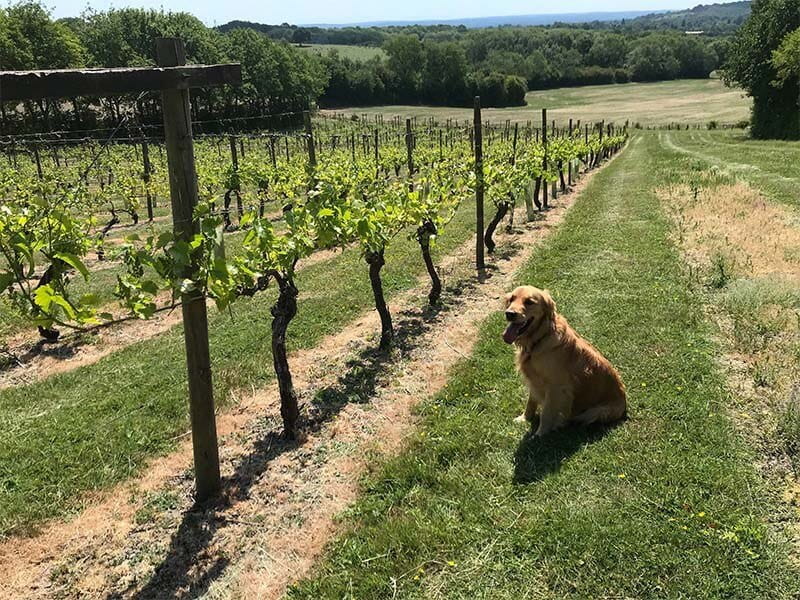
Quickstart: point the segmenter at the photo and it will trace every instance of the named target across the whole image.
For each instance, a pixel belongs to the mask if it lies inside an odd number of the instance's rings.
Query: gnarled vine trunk
[[[286,344],[286,331],[297,310],[297,299],[298,291],[292,279],[276,274],[275,278],[279,286],[279,296],[271,309],[272,319],[272,350],[274,367],[279,386],[280,398],[280,410],[283,422],[285,438],[294,439],[296,435],[296,426],[299,415],[297,398],[293,388],[293,382],[288,362]]]
[[[417,229],[417,239],[420,246],[424,262],[432,283],[428,297],[430,305],[436,305],[440,299],[442,288],[441,281],[433,263],[430,252],[430,238],[437,233],[437,229],[434,223],[430,221],[426,221]]]
[[[380,347],[383,351],[391,346],[394,334],[391,315],[386,304],[383,292],[382,283],[380,272],[385,263],[384,255],[384,251],[382,248],[379,252],[367,251],[365,255],[365,260],[369,266],[369,274],[376,307],[381,320],[381,330]]]
[[[496,245],[493,239],[493,235],[497,227],[507,213],[511,205],[511,203],[507,201],[497,203],[495,215],[488,225],[484,235],[484,242],[489,253],[493,253]]]
[[[535,182],[535,186],[533,195],[533,199],[535,206],[536,204],[537,209],[542,210],[542,204],[539,199],[539,195],[542,183],[543,178],[541,176],[536,178]]]

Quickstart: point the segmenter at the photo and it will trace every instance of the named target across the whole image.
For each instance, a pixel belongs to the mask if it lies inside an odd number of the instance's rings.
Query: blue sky
[[[235,19],[269,23],[341,23],[382,20],[441,19],[528,14],[607,11],[673,9],[684,8],[700,3],[684,0],[622,0],[612,3],[602,3],[592,0],[563,0],[559,2],[512,0],[496,0],[490,3],[483,0],[407,0],[387,2],[372,0],[249,0],[230,2],[215,0],[176,0],[169,2],[152,0],[44,0],[53,10],[54,17],[77,16],[88,6],[97,9],[132,6],[191,12],[209,25],[220,24]]]

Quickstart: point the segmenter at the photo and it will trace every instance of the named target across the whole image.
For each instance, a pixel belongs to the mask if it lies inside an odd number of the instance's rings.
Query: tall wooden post
[[[309,165],[312,169],[316,167],[317,162],[316,157],[316,150],[314,142],[313,130],[310,113],[309,111],[304,111],[304,126],[306,137]]]
[[[413,136],[411,123],[411,119],[407,117],[406,122],[406,131],[405,138],[407,153],[407,167],[409,175],[409,178],[413,177],[414,172],[413,153]]]
[[[545,210],[548,206],[548,196],[546,172],[548,167],[548,158],[547,153],[548,145],[547,141],[548,137],[547,132],[548,132],[547,109],[543,107],[542,112],[542,125],[541,140],[544,152],[543,157],[543,162],[542,166],[543,170],[542,181],[542,205]]]
[[[149,184],[151,179],[151,166],[149,154],[149,146],[146,140],[142,140],[142,146],[143,174],[142,178],[145,184],[146,194],[146,205],[148,217],[148,221],[152,222],[154,218],[153,209],[153,198],[151,193]]]
[[[277,168],[277,160],[275,147],[276,139],[274,135],[269,136],[269,147],[271,160],[273,168]]]
[[[376,176],[380,174],[379,149],[379,132],[378,128],[375,128],[374,133],[374,156],[376,172]]]
[[[511,162],[512,166],[515,165],[516,159],[516,155],[518,139],[518,123],[515,123],[513,135],[512,150],[512,160]]]
[[[40,155],[38,144],[33,144],[33,152],[34,160],[36,167],[38,179],[43,179],[43,174]]]
[[[482,142],[482,125],[480,96],[475,96],[474,101],[474,151],[476,183],[476,267],[479,272],[485,270],[484,247],[484,180]]]
[[[568,160],[568,186],[573,186],[573,159]],[[571,117],[569,120],[569,135],[568,139],[572,140],[574,131],[573,128],[573,120]]]
[[[207,315],[205,299],[199,291],[192,291],[181,295],[188,375],[190,414],[192,432],[197,500],[201,502],[217,494],[221,487],[210,358]],[[189,89],[167,89],[162,91],[162,102],[169,174],[174,233],[178,239],[188,242],[198,230],[192,214],[199,200],[193,146]],[[178,66],[186,64],[183,40],[172,38],[157,38],[156,43],[158,65],[162,67]],[[186,276],[192,278],[193,265],[187,268]]]

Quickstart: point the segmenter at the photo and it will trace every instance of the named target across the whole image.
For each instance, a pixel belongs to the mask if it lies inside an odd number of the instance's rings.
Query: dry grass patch
[[[677,221],[687,249],[706,256],[707,261],[721,254],[727,260],[734,271],[748,277],[777,277],[798,281],[800,275],[800,219],[782,206],[769,203],[759,192],[742,181],[734,184],[700,189],[681,184],[661,190],[659,197],[670,206]]]
[[[796,510],[800,505],[800,430],[800,221],[789,209],[772,203],[744,182],[715,185],[711,176],[708,187],[677,185],[661,189],[658,194],[678,224],[679,241],[696,281],[707,288],[710,314],[719,327],[726,355],[720,360],[728,373],[733,398],[732,413],[745,433],[760,449],[764,467],[775,481],[787,482],[783,499]],[[794,558],[800,560],[800,529],[796,517],[784,525],[797,550]]]

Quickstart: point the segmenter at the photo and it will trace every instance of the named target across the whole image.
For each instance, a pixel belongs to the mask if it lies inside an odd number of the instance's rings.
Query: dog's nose
[[[517,313],[513,311],[506,311],[505,313],[505,317],[507,321],[511,322],[515,320],[517,316]]]

